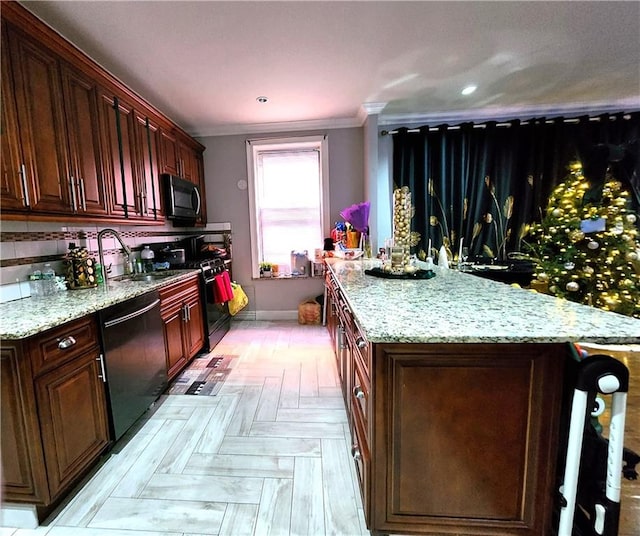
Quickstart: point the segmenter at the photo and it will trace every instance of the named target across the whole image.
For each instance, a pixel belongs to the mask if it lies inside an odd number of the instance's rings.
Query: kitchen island
[[[550,533],[557,491],[556,470],[569,391],[564,380],[572,357],[568,343],[584,341],[615,345],[640,342],[640,321],[451,270],[427,280],[389,280],[364,274],[378,261],[330,261],[327,276],[327,324],[333,340],[350,423],[353,455],[360,484],[367,524],[372,533],[432,534],[541,535]]]

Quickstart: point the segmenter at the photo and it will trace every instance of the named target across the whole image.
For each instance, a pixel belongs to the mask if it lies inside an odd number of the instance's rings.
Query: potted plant
[[[260,265],[260,271],[261,277],[268,278],[272,277],[272,268],[273,264],[270,262],[261,262]]]

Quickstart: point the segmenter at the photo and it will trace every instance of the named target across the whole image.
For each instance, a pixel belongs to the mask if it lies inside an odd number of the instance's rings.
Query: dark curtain
[[[409,186],[415,211],[411,229],[421,235],[414,242],[416,252],[426,252],[429,238],[435,251],[444,243],[455,254],[462,237],[472,257],[483,256],[502,258],[509,252],[519,251],[528,225],[539,220],[552,190],[568,176],[568,165],[580,160],[591,187],[586,198],[595,201],[601,194],[607,168],[632,192],[636,210],[640,203],[640,161],[638,154],[640,131],[640,113],[621,113],[590,118],[586,116],[568,120],[561,117],[552,119],[538,118],[523,122],[516,120],[505,123],[488,122],[480,125],[469,123],[454,126],[442,125],[437,128],[422,127],[416,131],[400,128],[393,136],[393,173],[394,187]]]

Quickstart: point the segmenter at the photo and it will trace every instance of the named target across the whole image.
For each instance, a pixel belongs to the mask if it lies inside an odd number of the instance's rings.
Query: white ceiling
[[[640,109],[640,2],[542,2],[374,1],[290,2],[262,1],[23,1],[24,5],[194,136],[338,126],[362,125],[366,110],[381,110],[380,123],[498,118],[567,111]],[[477,91],[466,98],[459,93],[468,84],[478,85]],[[268,96],[267,104],[256,103],[256,96]]]

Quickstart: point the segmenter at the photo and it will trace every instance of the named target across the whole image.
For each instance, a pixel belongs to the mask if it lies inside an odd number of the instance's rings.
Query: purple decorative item
[[[368,221],[370,210],[370,201],[365,201],[351,206],[342,210],[340,214],[344,220],[351,224],[353,228],[354,228],[361,233],[368,233]]]

